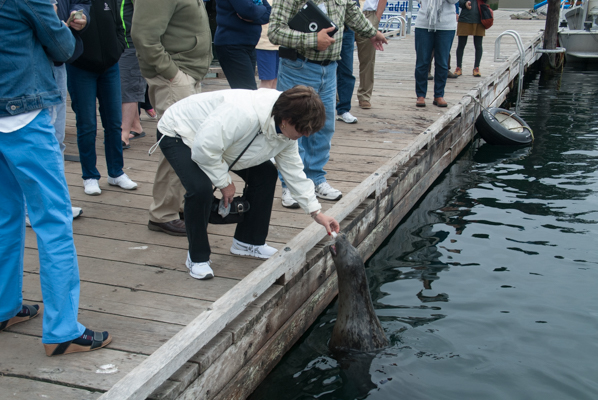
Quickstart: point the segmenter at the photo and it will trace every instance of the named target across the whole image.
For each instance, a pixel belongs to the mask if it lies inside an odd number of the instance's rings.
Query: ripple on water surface
[[[376,310],[391,342],[390,348],[368,359],[334,360],[327,347],[336,315],[336,303],[330,306],[250,398],[255,399],[482,399],[598,399],[598,234],[598,71],[566,68],[561,80],[542,82],[536,75],[525,90],[520,114],[534,130],[535,142],[531,148],[507,149],[474,143],[436,183],[432,189],[367,263],[369,284]]]

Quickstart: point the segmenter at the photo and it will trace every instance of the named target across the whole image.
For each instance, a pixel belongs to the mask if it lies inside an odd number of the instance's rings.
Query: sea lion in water
[[[344,234],[338,236],[335,243],[329,247],[337,270],[339,291],[338,300],[338,313],[329,346],[332,351],[346,351],[353,350],[367,352],[387,347],[389,344],[374,309],[371,299],[364,264],[357,250],[353,247]]]

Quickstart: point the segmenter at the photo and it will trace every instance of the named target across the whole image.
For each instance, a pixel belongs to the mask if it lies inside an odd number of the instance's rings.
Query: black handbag
[[[244,214],[249,211],[250,205],[245,196],[245,191],[247,187],[246,183],[242,194],[244,195],[234,197],[232,202],[229,214],[225,217],[222,217],[218,212],[219,205],[221,199],[214,196],[211,207],[209,219],[209,224],[236,224],[242,222],[244,219]],[[229,172],[232,168],[262,131],[260,130],[246,147],[228,168]],[[214,187],[214,192],[217,190]]]

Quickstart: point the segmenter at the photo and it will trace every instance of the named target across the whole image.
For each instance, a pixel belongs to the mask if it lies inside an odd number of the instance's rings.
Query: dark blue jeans
[[[118,63],[102,73],[97,73],[84,70],[71,65],[67,63],[67,85],[71,100],[72,109],[76,115],[77,139],[83,179],[100,179],[100,174],[96,167],[97,156],[96,151],[97,118],[96,113],[96,98],[98,99],[101,121],[104,128],[104,145],[108,176],[116,178],[123,174],[123,159],[121,134],[122,117],[120,75]]]
[[[337,61],[337,88],[338,100],[336,106],[337,115],[341,115],[346,112],[349,112],[351,108],[351,100],[356,80],[353,74],[353,66],[355,35],[351,29],[345,27],[342,40],[341,59]]]
[[[229,84],[232,89],[244,89],[257,90],[255,74],[256,66],[256,57],[255,46],[245,45],[228,45],[224,46],[214,46],[218,59]]]
[[[434,75],[434,98],[444,97],[444,91],[448,74],[448,60],[452,44],[455,34],[455,30],[447,30],[427,31],[429,29],[415,28],[415,42],[416,56],[415,79],[415,88],[417,97],[426,97],[428,81],[427,79],[431,60],[432,51],[434,51],[435,68]]]

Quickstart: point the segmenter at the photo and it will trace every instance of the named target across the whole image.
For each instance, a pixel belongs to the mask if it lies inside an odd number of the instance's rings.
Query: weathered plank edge
[[[287,283],[304,265],[306,261],[305,254],[324,237],[325,233],[318,224],[312,223],[288,243],[286,247],[274,257],[265,262],[214,303],[212,308],[202,313],[149,357],[124,377],[99,399],[101,400],[144,399],[165,381],[204,346],[217,335],[253,301],[263,293],[282,276]],[[455,119],[472,100],[467,95],[420,135],[406,150],[402,151],[359,185],[331,209],[328,213],[341,221],[375,191],[377,197],[386,188],[388,179],[415,154],[432,142],[445,126]],[[482,98],[490,91],[494,91],[494,86],[505,67],[499,67],[495,72],[481,82],[470,93],[473,97]],[[540,32],[534,39],[526,44],[525,59],[528,64],[538,58],[534,51],[542,36]],[[506,62],[510,77],[516,75],[520,55],[514,54]]]

